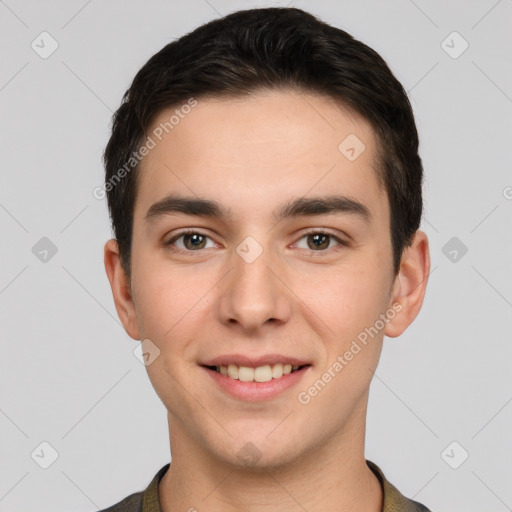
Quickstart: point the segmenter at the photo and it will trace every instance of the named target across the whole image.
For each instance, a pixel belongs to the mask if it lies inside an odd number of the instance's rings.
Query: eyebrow
[[[304,197],[292,200],[286,203],[273,212],[273,218],[278,222],[286,218],[314,216],[328,214],[347,214],[357,216],[367,223],[371,222],[372,217],[369,208],[362,203],[352,198],[337,195],[314,197]],[[181,214],[225,220],[232,218],[232,212],[230,208],[226,208],[213,200],[195,197],[171,194],[151,205],[145,216],[146,221],[154,221],[162,217],[174,214]]]

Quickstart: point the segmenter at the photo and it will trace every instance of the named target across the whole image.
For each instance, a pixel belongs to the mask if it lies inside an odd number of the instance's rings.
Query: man
[[[327,25],[306,12],[291,7],[240,11],[206,24],[163,48],[140,69],[114,117],[112,134],[105,151],[106,189],[115,238],[105,244],[105,265],[119,316],[129,336],[142,341],[149,378],[167,410],[172,462],[159,470],[146,490],[137,492],[107,510],[112,511],[343,511],[428,511],[426,507],[403,496],[364,455],[365,424],[369,387],[382,350],[383,336],[398,337],[416,317],[423,302],[430,265],[427,235],[420,230],[423,174],[412,110],[404,90],[377,53],[342,30]]]

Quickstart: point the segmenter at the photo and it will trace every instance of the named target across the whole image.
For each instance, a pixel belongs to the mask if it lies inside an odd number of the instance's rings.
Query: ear
[[[415,234],[412,244],[404,250],[402,257],[399,273],[395,279],[391,296],[391,301],[389,305],[391,308],[395,304],[394,309],[398,313],[387,323],[384,334],[389,337],[396,337],[402,334],[417,316],[422,306],[430,271],[430,256],[428,239],[426,234],[422,231],[418,230]]]
[[[112,291],[116,309],[119,317],[128,335],[135,340],[139,340],[140,338],[136,314],[136,310],[131,291],[130,281],[123,268],[121,262],[118,245],[116,240],[112,239],[107,241],[104,247],[104,262],[105,268],[110,284]]]

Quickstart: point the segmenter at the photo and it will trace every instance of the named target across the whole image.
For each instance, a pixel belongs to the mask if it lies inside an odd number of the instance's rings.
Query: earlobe
[[[113,239],[107,241],[104,247],[104,262],[105,268],[111,287],[115,305],[118,315],[128,335],[132,338],[136,340],[140,339],[135,306],[131,293],[129,279],[122,266],[117,241]]]
[[[430,271],[430,257],[428,239],[426,234],[422,231],[418,230],[415,234],[412,244],[404,250],[399,273],[395,279],[391,300],[390,307],[398,303],[402,306],[395,316],[388,322],[384,334],[389,337],[396,337],[402,334],[406,329],[414,320],[418,314],[422,306]]]

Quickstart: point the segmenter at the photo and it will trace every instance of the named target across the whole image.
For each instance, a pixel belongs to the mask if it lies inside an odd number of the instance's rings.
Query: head
[[[151,381],[168,410],[171,427],[211,456],[236,465],[237,450],[249,443],[257,448],[262,464],[280,464],[321,445],[327,439],[340,439],[362,429],[370,379],[377,365],[384,335],[399,336],[421,309],[429,269],[428,242],[419,228],[422,211],[422,164],[418,152],[418,136],[411,107],[404,90],[381,57],[371,48],[298,8],[271,8],[240,11],[206,24],[161,49],[139,70],[114,117],[112,133],[104,154],[107,197],[115,238],[105,246],[105,262],[119,316],[132,339],[148,339],[158,356],[147,367]],[[222,366],[231,355],[250,366],[256,361],[293,359],[301,369],[288,389],[267,398],[234,397],[217,384],[211,366]],[[269,434],[291,409],[296,412],[286,420],[286,430]]]
[[[138,151],[150,135],[154,140],[173,127],[174,120],[166,119],[167,126],[155,136],[149,129],[154,119],[164,108],[181,110],[193,99],[246,97],[260,90],[292,89],[326,96],[358,113],[371,124],[377,141],[376,176],[387,195],[390,207],[390,235],[392,244],[394,273],[398,273],[401,255],[420,226],[422,211],[422,165],[418,150],[418,136],[410,103],[404,90],[383,59],[372,49],[342,30],[328,25],[310,14],[296,8],[269,8],[240,11],[206,24],[166,46],[148,60],[135,77],[114,117],[112,133],[104,154],[107,198],[114,233],[126,273],[130,275],[131,244],[133,235],[133,215],[141,156]]]

